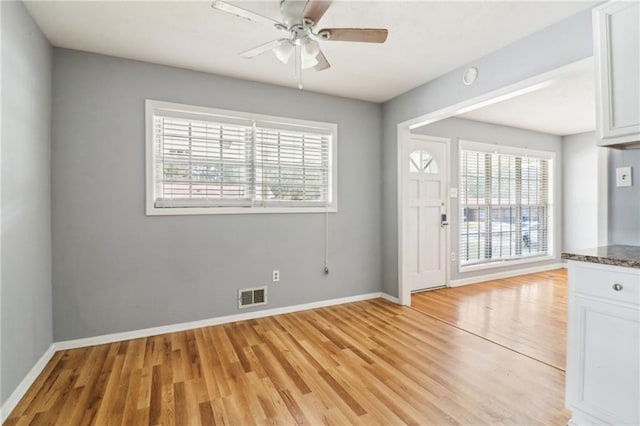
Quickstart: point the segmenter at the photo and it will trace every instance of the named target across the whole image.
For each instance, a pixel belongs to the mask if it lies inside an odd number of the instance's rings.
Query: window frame
[[[555,195],[556,163],[556,153],[552,151],[537,150],[472,141],[460,139],[458,149],[458,160],[462,157],[462,151],[473,151],[543,159],[548,161],[547,190],[548,194],[547,215],[547,253],[525,255],[508,259],[496,259],[478,263],[464,264],[459,260],[458,265],[458,272],[462,273],[475,271],[547,261],[555,259]],[[458,202],[458,228],[456,237],[458,241],[458,259],[461,259],[461,248],[460,243],[461,225],[460,218],[463,207],[462,203]],[[459,186],[462,172],[459,168],[457,175]]]
[[[337,175],[338,128],[336,123],[302,120],[283,117],[204,107],[147,99],[145,103],[145,194],[146,216],[186,215],[229,214],[268,214],[291,213],[336,213],[338,208]],[[196,119],[196,116],[206,117],[211,116],[227,118],[231,121],[251,121],[270,124],[284,130],[288,127],[299,130],[303,128],[320,130],[330,135],[328,162],[329,171],[328,176],[328,191],[329,201],[326,205],[318,206],[305,205],[301,206],[294,206],[291,201],[278,201],[265,205],[251,205],[243,206],[237,205],[219,206],[179,207],[159,207],[155,206],[156,198],[155,172],[156,160],[154,133],[154,117],[156,113],[161,111],[173,113],[175,117]]]

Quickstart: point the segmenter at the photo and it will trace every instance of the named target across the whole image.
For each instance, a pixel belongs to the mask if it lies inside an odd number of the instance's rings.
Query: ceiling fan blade
[[[331,5],[332,0],[308,0],[303,13],[302,17],[311,21],[316,25]]]
[[[256,47],[245,51],[240,53],[240,56],[249,59],[271,50],[279,46],[282,40],[274,40]]]
[[[329,63],[322,51],[321,50],[316,58],[318,60],[318,64],[313,67],[317,71],[321,71],[330,68],[331,65]]]
[[[387,40],[388,33],[388,29],[367,29],[345,28],[329,28],[327,29],[323,29],[318,32],[318,36],[325,40],[375,43],[383,43]]]
[[[258,14],[254,12],[250,11],[220,0],[215,0],[211,5],[212,8],[234,15],[241,18],[273,26],[277,29],[282,29],[286,30],[285,25],[279,22],[267,17]]]

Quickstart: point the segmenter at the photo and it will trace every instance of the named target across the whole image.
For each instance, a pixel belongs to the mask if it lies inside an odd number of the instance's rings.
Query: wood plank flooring
[[[565,269],[549,271],[464,286],[416,293],[412,295],[412,307],[425,313],[526,355],[564,370],[566,365],[567,274]]]
[[[508,425],[564,425],[570,416],[563,408],[564,372],[516,353],[409,308],[377,299],[373,300],[85,348],[57,352],[5,424],[9,425],[44,424],[77,425],[182,425],[319,424]]]

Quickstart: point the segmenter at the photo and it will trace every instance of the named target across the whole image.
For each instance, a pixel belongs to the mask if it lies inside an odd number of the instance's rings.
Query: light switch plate
[[[617,167],[616,170],[616,187],[628,187],[632,186],[632,177],[631,173],[632,167]]]
[[[450,197],[453,198],[457,198],[458,196],[458,189],[456,188],[450,188]]]

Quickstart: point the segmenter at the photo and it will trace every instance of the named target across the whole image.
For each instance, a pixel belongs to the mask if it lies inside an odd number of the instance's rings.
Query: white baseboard
[[[523,275],[551,270],[555,269],[566,268],[566,264],[559,262],[551,264],[540,266],[519,269],[477,276],[450,281],[449,287],[455,287],[489,281],[498,279],[507,278]]]
[[[395,297],[383,292],[384,293],[380,293],[380,297],[390,302],[395,304],[399,304],[399,299],[396,297]]]
[[[40,358],[0,408],[0,424],[5,422],[8,417],[31,386],[38,377],[54,354],[56,350],[53,343]]]
[[[322,301],[284,307],[231,315],[189,322],[124,332],[79,339],[63,341],[54,343],[55,350],[64,350],[110,343],[127,340],[205,327],[233,322],[246,320],[324,307],[378,298],[383,298],[393,303],[398,303],[396,298],[381,292],[365,294]]]

